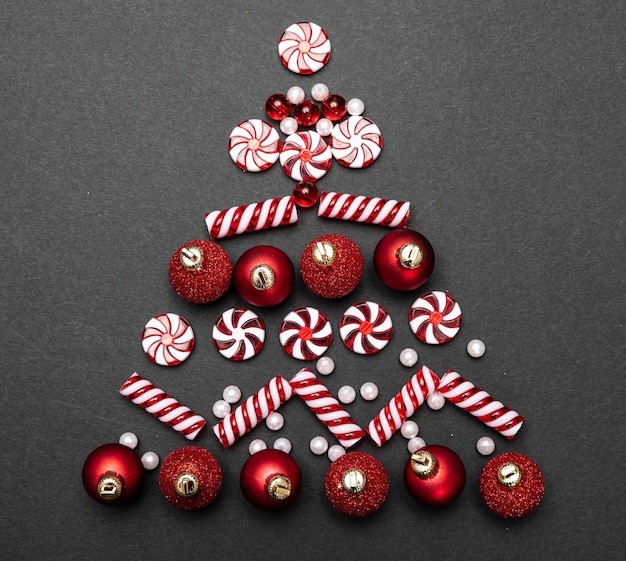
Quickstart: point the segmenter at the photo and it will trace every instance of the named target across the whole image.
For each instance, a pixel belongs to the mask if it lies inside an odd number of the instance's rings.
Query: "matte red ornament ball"
[[[230,258],[224,249],[216,243],[208,240],[192,240],[179,247],[170,259],[169,268],[169,276],[171,285],[179,296],[192,303],[202,304],[215,301],[227,291],[230,285],[232,276],[232,266]]]
[[[434,268],[435,258],[433,247],[427,238],[418,232],[407,229],[397,229],[386,234],[378,243],[375,249],[373,259],[375,271],[383,283],[394,290],[403,291],[409,291],[418,288],[427,282],[431,275]]]
[[[358,285],[363,275],[364,263],[362,254],[358,246],[351,239],[339,234],[326,234],[315,239],[306,246],[301,257],[300,270],[303,281],[312,292],[324,298],[340,298],[352,292]]]
[[[244,464],[240,473],[240,486],[245,499],[256,507],[267,510],[281,510],[291,505],[295,500],[300,492],[302,480],[301,471],[296,460],[287,453],[276,449],[266,449],[258,452],[249,457]]]
[[[349,516],[358,517],[367,516],[378,510],[386,500],[389,489],[389,479],[383,464],[376,458],[368,453],[360,452],[350,452],[333,461],[325,476],[325,487],[326,495],[331,504],[337,511]]]
[[[163,462],[159,474],[159,487],[164,497],[175,507],[184,510],[198,510],[206,507],[212,503],[219,493],[222,483],[222,471],[218,460],[206,449],[196,446],[185,446],[170,453]]]
[[[466,482],[466,473],[464,465],[460,457],[452,449],[439,445],[429,445],[421,448],[410,457],[406,464],[404,472],[404,481],[409,494],[418,502],[425,505],[435,507],[445,506],[456,500],[463,490]]]
[[[508,452],[496,456],[490,459],[482,470],[479,482],[479,491],[485,503],[494,513],[506,518],[520,518],[530,513],[536,509],[543,497],[545,488],[543,475],[537,464],[528,457],[522,454],[513,452]]]
[[[295,281],[295,273],[293,265],[288,256],[281,250],[273,246],[261,245],[250,248],[241,255],[235,266],[233,276],[235,288],[241,297],[247,302],[255,306],[268,307],[276,305],[284,301],[290,294]]]
[[[85,490],[97,502],[107,505],[118,505],[126,503],[135,498],[140,491],[145,471],[138,455],[131,449],[119,443],[112,443],[103,445],[93,450],[85,460],[82,471],[82,479]]]

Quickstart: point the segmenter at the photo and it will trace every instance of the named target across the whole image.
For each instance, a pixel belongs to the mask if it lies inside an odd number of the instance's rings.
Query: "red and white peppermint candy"
[[[389,343],[393,332],[392,320],[385,308],[375,302],[363,301],[355,304],[348,308],[341,318],[339,326],[341,339],[348,348],[356,353],[368,355],[378,353]]]
[[[378,157],[382,149],[383,141],[380,130],[374,122],[362,116],[350,116],[349,118],[335,125],[331,133],[331,148],[333,157],[343,166],[353,168],[363,168],[372,164]]]
[[[142,342],[143,350],[151,361],[157,364],[165,366],[175,366],[187,359],[194,347],[195,341],[193,329],[185,318],[173,313],[164,313],[154,317],[146,324],[142,334]]]
[[[237,361],[246,360],[258,354],[263,346],[265,338],[265,329],[263,321],[255,312],[245,308],[231,308],[223,313],[217,320],[213,328],[212,335],[214,344],[219,353],[230,360]]]
[[[409,326],[418,339],[427,344],[444,344],[450,341],[460,329],[462,321],[462,315],[460,307],[452,297],[441,291],[432,291],[421,295],[412,305],[409,312]]]
[[[279,56],[284,66],[295,73],[305,75],[311,74],[323,68],[330,58],[331,52],[331,43],[325,31],[318,25],[312,22],[298,22],[287,28],[279,40],[278,49]]]
[[[292,311],[284,318],[279,331],[280,342],[286,352],[293,357],[300,360],[313,360],[321,356],[328,348],[332,341],[332,327],[325,314],[313,307],[302,307]]]
[[[229,153],[232,159],[242,171],[257,172],[266,170],[276,162],[280,153],[280,138],[276,129],[266,122],[259,119],[252,119],[242,122],[234,128],[230,135],[228,147]]]
[[[314,182],[326,174],[332,164],[332,153],[330,147],[322,137],[316,131],[301,131],[289,135],[283,144],[280,154],[280,162],[283,170],[292,180]]]

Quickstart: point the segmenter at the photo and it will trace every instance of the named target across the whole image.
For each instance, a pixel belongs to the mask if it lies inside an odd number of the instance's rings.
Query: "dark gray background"
[[[1,542],[11,558],[112,559],[233,558],[239,559],[402,558],[449,559],[619,559],[624,549],[624,344],[625,18],[623,1],[497,2],[320,1],[314,2],[2,2],[0,42],[0,168],[1,172],[0,369],[2,373]],[[276,308],[258,310],[268,329],[267,345],[258,357],[240,365],[225,360],[213,349],[209,330],[222,310],[244,303],[233,290],[215,304],[197,307],[178,298],[169,285],[166,265],[178,245],[206,235],[203,213],[291,193],[293,184],[277,166],[262,174],[243,174],[231,161],[226,150],[229,133],[240,120],[264,117],[265,98],[299,84],[307,91],[320,80],[345,98],[360,97],[384,136],[384,149],[376,164],[360,172],[333,166],[319,188],[412,201],[410,226],[430,238],[438,257],[435,272],[423,290],[448,290],[464,309],[464,326],[450,345],[430,348],[414,339],[404,318],[418,293],[396,293],[384,287],[374,273],[370,258],[384,228],[317,218],[315,210],[302,211],[298,226],[226,239],[222,244],[234,262],[247,248],[264,243],[279,246],[298,264],[303,247],[316,236],[335,231],[355,239],[365,255],[366,273],[357,291],[338,302],[312,296],[299,278],[290,299]],[[407,442],[398,434],[380,450],[366,440],[354,448],[375,454],[388,469],[392,489],[385,505],[368,519],[350,519],[334,511],[325,498],[322,481],[330,461],[307,450],[310,437],[329,434],[297,398],[284,405],[285,427],[279,434],[260,427],[229,450],[223,450],[208,427],[195,442],[216,454],[225,473],[222,493],[208,510],[192,513],[175,510],[158,492],[158,471],[147,473],[141,497],[131,506],[111,509],[92,502],[79,480],[83,461],[91,450],[130,429],[140,436],[139,453],[154,449],[162,458],[188,442],[116,393],[122,382],[136,370],[215,423],[210,407],[227,384],[237,383],[247,397],[278,372],[289,377],[304,365],[283,353],[276,334],[283,315],[299,305],[317,305],[333,322],[336,337],[328,354],[336,360],[336,372],[324,379],[331,391],[373,379],[382,393],[374,403],[357,401],[348,409],[363,427],[413,373],[398,363],[398,351],[411,345],[438,375],[452,367],[527,418],[524,428],[510,443],[450,404],[438,413],[425,408],[414,415],[425,441],[451,446],[465,461],[469,480],[460,500],[440,511],[420,507],[406,494],[402,478]],[[485,459],[474,450],[476,439],[493,435],[499,452],[516,451],[530,455],[544,471],[547,493],[538,511],[512,522],[496,517],[483,504],[476,487]],[[285,512],[270,515],[247,504],[237,481],[252,437],[272,442],[278,435],[290,438],[305,481],[298,502]],[[387,306],[396,327],[391,344],[376,357],[355,356],[338,341],[337,322],[347,306],[365,298]],[[144,357],[139,338],[146,320],[165,310],[185,315],[196,331],[197,345],[190,359],[174,370],[156,366]],[[312,77],[293,75],[278,62],[276,43],[286,27],[300,20],[317,22],[330,34],[333,50],[328,66]],[[479,361],[466,356],[465,345],[474,336],[485,340],[488,353]]]

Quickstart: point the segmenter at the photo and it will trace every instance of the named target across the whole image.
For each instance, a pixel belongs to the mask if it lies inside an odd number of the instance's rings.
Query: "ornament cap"
[[[97,493],[100,498],[106,501],[118,499],[121,495],[124,485],[121,477],[112,472],[106,472],[99,480],[97,484]]]
[[[280,501],[284,500],[290,497],[292,489],[292,485],[291,481],[287,476],[280,474],[270,477],[267,486],[267,492],[270,497],[275,500]]]
[[[361,470],[357,468],[351,468],[342,473],[341,485],[344,490],[352,494],[357,494],[363,491],[367,482],[366,474]]]
[[[404,269],[414,269],[420,266],[424,258],[424,254],[423,251],[419,245],[413,242],[403,244],[398,250],[396,255],[399,263]]]
[[[202,266],[204,258],[204,253],[200,247],[194,245],[190,245],[182,248],[180,252],[180,262],[184,269],[192,271],[199,270]]]
[[[507,487],[516,487],[521,481],[523,472],[520,466],[513,462],[506,462],[499,467],[497,474],[499,483]]]
[[[174,485],[176,493],[180,496],[187,498],[195,496],[199,491],[199,480],[194,474],[187,472],[182,472],[177,478]]]
[[[411,466],[415,474],[421,479],[426,479],[435,475],[439,468],[439,463],[435,456],[431,452],[424,450],[419,450],[411,455]]]
[[[335,246],[331,243],[327,241],[318,241],[313,245],[312,252],[313,258],[315,262],[319,265],[326,266],[331,264],[335,259],[336,254],[336,250]]]
[[[271,288],[275,284],[276,278],[274,270],[268,264],[259,264],[252,269],[250,276],[251,283],[257,290],[266,290]]]

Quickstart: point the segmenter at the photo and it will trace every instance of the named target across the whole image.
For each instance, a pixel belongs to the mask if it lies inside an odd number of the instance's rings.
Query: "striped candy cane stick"
[[[479,419],[486,425],[499,432],[509,440],[513,438],[521,428],[524,420],[522,416],[496,400],[485,391],[477,387],[453,370],[448,370],[441,379],[438,391],[449,401]]]
[[[321,192],[318,210],[318,216],[366,223],[371,223],[394,228],[404,228],[409,220],[410,212],[410,202],[385,199],[377,197],[369,197],[333,192]]]
[[[297,209],[293,196],[286,196],[281,198],[270,199],[256,203],[233,207],[219,211],[213,211],[205,215],[205,221],[210,238],[222,238],[243,233],[292,224],[298,221]]]
[[[226,449],[247,433],[292,396],[292,389],[288,381],[280,375],[276,375],[259,390],[213,427],[213,431]]]
[[[414,414],[418,408],[425,402],[429,395],[438,390],[439,378],[428,367],[422,366],[369,424],[365,430],[377,446],[381,446],[392,437],[395,432],[400,429],[405,420]]]
[[[345,448],[349,448],[361,439],[366,434],[356,423],[344,408],[314,374],[309,368],[304,368],[293,376],[289,382],[295,392],[307,405]]]
[[[189,440],[194,440],[206,424],[206,420],[188,407],[183,405],[159,388],[138,374],[134,372],[120,388],[119,393],[154,416],[166,425],[183,435]]]

